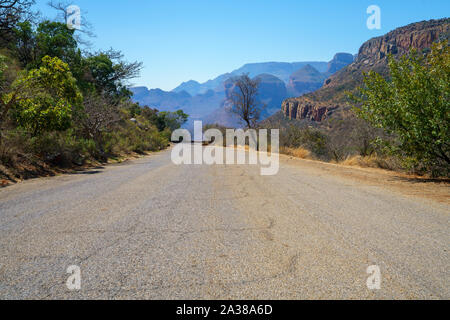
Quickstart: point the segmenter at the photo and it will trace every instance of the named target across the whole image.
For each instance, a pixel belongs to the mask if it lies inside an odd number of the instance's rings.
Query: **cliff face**
[[[285,115],[291,119],[307,119],[313,121],[319,122],[323,120],[328,114],[339,107],[339,105],[332,105],[328,103],[315,101],[307,97],[300,98],[293,98],[285,100],[282,105],[282,109]]]
[[[346,105],[346,91],[351,91],[362,85],[363,73],[372,70],[384,75],[388,74],[387,58],[388,54],[392,54],[396,56],[404,55],[412,49],[416,49],[420,51],[431,47],[432,43],[440,40],[449,39],[450,35],[450,18],[434,20],[415,23],[404,27],[399,28],[383,36],[371,39],[362,45],[354,62],[325,80],[324,86],[320,89],[312,93],[296,98],[287,99],[282,104],[282,110],[286,117],[293,119],[309,119],[313,121],[320,122],[332,116],[335,111],[342,108]]]

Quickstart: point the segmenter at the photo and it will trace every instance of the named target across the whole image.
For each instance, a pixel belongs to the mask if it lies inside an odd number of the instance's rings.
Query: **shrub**
[[[391,79],[387,80],[378,74],[371,72],[365,77],[365,88],[360,89],[360,97],[353,97],[355,101],[361,104],[361,109],[356,109],[359,115],[374,125],[396,135],[399,143],[391,146],[393,153],[402,158],[407,167],[437,175],[448,175],[450,163],[450,51],[447,41],[439,44],[434,44],[430,53],[426,57],[413,51],[409,56],[404,56],[398,60],[390,57],[389,66]]]

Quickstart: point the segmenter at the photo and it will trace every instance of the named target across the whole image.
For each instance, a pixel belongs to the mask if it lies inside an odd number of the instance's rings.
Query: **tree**
[[[260,83],[259,79],[251,79],[248,74],[244,74],[232,80],[234,85],[228,99],[231,105],[230,111],[235,114],[246,124],[248,128],[254,128],[258,120],[259,120],[263,105],[257,100],[258,90]]]
[[[24,73],[12,84],[12,90],[4,97],[4,105],[14,108],[13,113],[18,125],[31,131],[33,135],[37,135],[44,131],[60,131],[70,128],[73,110],[82,104],[82,96],[76,84],[76,80],[72,75],[67,64],[62,61],[58,58],[52,58],[47,56],[42,59],[42,66],[38,69],[34,69]]]
[[[0,33],[5,33],[11,31],[29,10],[32,5],[34,4],[34,0],[0,0]]]
[[[12,41],[13,50],[21,63],[23,67],[30,69],[39,67],[44,56],[57,57],[68,64],[71,68],[79,65],[82,57],[76,40],[74,37],[74,30],[69,30],[65,24],[46,20],[40,23],[35,29],[29,21],[18,23],[14,30],[14,41]]]
[[[25,67],[33,63],[36,59],[36,52],[35,48],[36,44],[36,39],[32,24],[28,21],[16,24],[18,25],[14,29],[15,41],[14,46],[14,50],[19,61],[21,65]]]
[[[442,169],[448,173],[450,161],[450,50],[447,41],[439,44],[434,44],[429,54],[424,56],[412,51],[409,56],[404,56],[396,61],[391,55],[389,63],[391,81],[374,72],[369,72],[364,78],[365,88],[360,89],[360,96],[353,99],[361,104],[361,109],[357,111],[360,116],[376,126],[396,135],[399,141],[399,145],[395,150],[399,153],[403,153],[414,167],[420,165],[430,171]]]
[[[83,13],[80,18],[81,22],[80,29],[74,29],[74,37],[77,42],[78,43],[87,47],[91,47],[91,43],[83,38],[80,33],[87,36],[87,37],[92,38],[95,36],[92,30],[93,28],[90,22],[86,18],[87,13]],[[69,18],[68,13],[66,9],[74,3],[70,1],[56,1],[52,0],[47,3],[47,5],[56,10],[58,14],[57,21],[66,24]]]
[[[82,129],[84,138],[92,139],[96,142],[97,146],[101,149],[102,132],[106,131],[112,124],[120,120],[117,105],[116,105],[106,97],[93,93],[89,93],[85,95],[83,103],[83,112],[81,112],[77,118],[77,121]]]
[[[74,37],[74,30],[70,30],[64,23],[48,21],[40,23],[36,31],[36,45],[38,53],[37,58],[39,63],[44,56],[57,57],[67,63],[70,63],[73,58],[77,53],[77,42]]]
[[[120,52],[111,50],[104,52],[99,52],[86,58],[85,62],[89,71],[89,76],[87,81],[91,82],[99,93],[109,94],[113,96],[130,97],[132,93],[127,90],[125,82],[130,79],[137,77],[142,67],[142,63],[137,62],[127,63],[122,60],[123,56]]]
[[[163,131],[165,128],[169,128],[172,132],[173,131],[180,128],[181,126],[187,122],[189,116],[182,111],[183,110],[179,110],[175,112],[161,112],[158,114],[157,123],[156,125],[159,131]]]

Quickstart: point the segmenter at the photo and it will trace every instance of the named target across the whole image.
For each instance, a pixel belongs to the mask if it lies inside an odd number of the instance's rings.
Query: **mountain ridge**
[[[305,119],[317,122],[321,122],[332,117],[337,113],[342,114],[339,110],[345,113],[349,108],[346,102],[346,91],[353,91],[362,84],[363,77],[363,73],[372,70],[386,76],[388,75],[388,64],[387,58],[390,53],[396,57],[408,53],[411,49],[426,50],[430,47],[433,42],[449,38],[450,30],[450,18],[443,19],[424,21],[414,23],[401,27],[395,29],[382,36],[372,38],[363,43],[354,62],[327,78],[323,87],[315,91],[299,97],[289,98],[284,101],[281,106],[282,113],[289,119]]]

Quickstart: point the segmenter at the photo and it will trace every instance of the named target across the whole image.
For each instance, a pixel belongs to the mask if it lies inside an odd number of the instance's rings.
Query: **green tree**
[[[12,43],[13,50],[23,67],[30,69],[39,67],[44,56],[56,57],[69,64],[71,70],[80,65],[82,58],[81,52],[78,48],[78,44],[74,36],[74,30],[70,30],[64,23],[48,21],[44,21],[39,24],[36,30],[28,20],[18,24],[14,29],[14,40]],[[80,74],[82,73],[80,69]]]
[[[38,52],[37,58],[39,63],[44,56],[57,57],[67,63],[69,63],[77,53],[77,43],[74,37],[74,30],[69,29],[66,24],[58,22],[46,21],[40,23],[36,31],[36,44]]]
[[[175,112],[159,112],[157,122],[157,127],[159,131],[163,131],[165,128],[169,128],[172,132],[173,131],[180,128],[181,126],[187,122],[189,116],[182,111],[183,110],[179,110]]]
[[[90,56],[84,60],[89,71],[90,77],[89,81],[93,84],[98,93],[121,97],[130,97],[131,93],[127,88],[124,81],[137,77],[143,64],[138,62],[129,63],[122,61],[122,53],[111,50],[106,52],[101,52],[95,55]]]
[[[14,105],[14,116],[19,126],[26,128],[36,135],[44,131],[60,130],[64,130],[70,127],[73,109],[80,106],[83,100],[82,96],[70,71],[68,65],[58,58],[52,58],[47,56],[42,59],[42,66],[38,69],[31,70],[23,74],[13,83],[11,92],[6,95],[5,99],[5,103]]]
[[[25,67],[31,64],[35,61],[35,57],[36,51],[35,49],[36,43],[35,35],[32,24],[28,21],[17,24],[16,28],[13,29],[14,33],[15,39],[13,51],[14,51],[21,65]]]
[[[369,72],[365,77],[365,88],[360,89],[360,95],[354,99],[361,104],[361,108],[356,112],[362,117],[377,127],[381,128],[397,136],[399,144],[396,149],[397,154],[402,153],[412,166],[416,167],[420,166],[429,171],[442,170],[447,172],[450,164],[450,132],[449,127],[450,117],[450,50],[447,41],[439,44],[434,44],[429,54],[424,56],[414,52],[397,60],[390,57],[389,66],[391,79],[387,80],[375,72]]]

